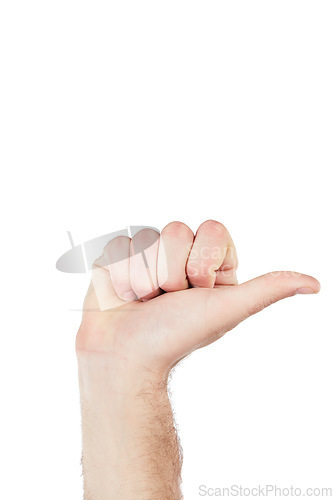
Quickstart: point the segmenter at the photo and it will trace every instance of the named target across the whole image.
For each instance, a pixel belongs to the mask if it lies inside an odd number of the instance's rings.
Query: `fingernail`
[[[301,287],[296,290],[296,294],[312,294],[316,293],[312,288],[306,287]]]
[[[137,298],[136,294],[132,291],[126,291],[122,293],[121,296],[122,299],[129,302],[132,301],[136,300]]]

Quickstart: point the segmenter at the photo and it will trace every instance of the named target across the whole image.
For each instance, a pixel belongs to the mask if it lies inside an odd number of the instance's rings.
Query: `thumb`
[[[318,293],[320,289],[320,283],[314,278],[310,276],[294,272],[286,271],[278,271],[269,273],[251,280],[240,285],[224,288],[220,288],[217,292],[224,295],[228,305],[227,318],[225,315],[226,311],[224,311],[224,321],[227,320],[227,331],[248,317],[262,310],[272,304],[285,298],[298,294],[309,294]]]
[[[298,293],[317,293],[320,289],[320,284],[315,278],[297,273],[284,271],[282,272],[273,272],[253,279],[240,285],[224,286],[217,286],[211,289],[195,288],[166,295],[164,300],[176,301],[175,315],[176,323],[169,337],[169,346],[174,345],[171,358],[180,359],[194,350],[212,343],[247,318],[279,300],[292,296]],[[177,308],[181,304],[180,312]],[[157,298],[155,304],[159,304]]]

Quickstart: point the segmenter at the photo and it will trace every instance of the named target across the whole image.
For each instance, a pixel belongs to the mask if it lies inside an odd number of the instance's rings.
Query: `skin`
[[[178,222],[169,223],[160,234],[145,228],[131,239],[123,236],[111,240],[93,266],[92,279],[85,299],[83,316],[76,340],[81,402],[83,447],[82,458],[85,500],[181,499],[181,476],[182,454],[174,425],[167,384],[170,372],[180,360],[195,350],[216,341],[242,321],[277,301],[296,294],[317,293],[320,288],[319,282],[313,277],[293,272],[277,272],[268,274],[242,284],[237,284],[236,271],[238,263],[235,247],[227,229],[219,222],[209,220],[200,225],[195,235],[185,224]]]

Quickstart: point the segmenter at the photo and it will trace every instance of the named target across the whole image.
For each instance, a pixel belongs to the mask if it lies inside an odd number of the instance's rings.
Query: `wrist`
[[[85,490],[88,494],[94,492],[97,498],[102,500],[111,498],[138,499],[150,498],[151,492],[156,490],[158,499],[167,491],[172,491],[168,498],[180,498],[179,486],[181,463],[181,456],[167,389],[167,372],[157,371],[138,364],[133,365],[116,356],[103,353],[95,353],[84,351],[77,352],[81,402],[83,443],[82,458]]]
[[[139,364],[133,365],[115,355],[111,355],[103,353],[93,353],[82,351],[77,351],[77,355],[79,379],[81,398],[88,400],[95,400],[101,397],[109,399],[130,399],[139,401],[140,397],[151,394],[167,393],[167,386],[168,372],[164,370],[159,371]]]

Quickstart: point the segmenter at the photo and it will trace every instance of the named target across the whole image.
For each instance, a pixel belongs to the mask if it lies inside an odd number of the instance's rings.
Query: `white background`
[[[2,278],[0,367],[1,385],[1,496],[6,499],[82,499],[80,420],[74,340],[80,320],[80,309],[89,277],[85,275],[62,274],[54,268],[57,258],[70,248],[66,231],[70,229],[76,244],[129,225],[150,225],[161,228],[171,220],[182,220],[194,230],[208,217],[224,222],[238,247],[240,282],[273,270],[292,270],[316,276],[323,288],[318,296],[297,296],[281,302],[248,320],[215,344],[196,352],[179,366],[172,380],[173,403],[184,452],[183,477],[185,500],[197,500],[200,483],[215,488],[234,484],[252,487],[269,483],[285,487],[333,487],[332,320],[332,194],[330,172],[332,168],[333,6],[331,1],[136,1],[2,1],[0,5],[1,206],[2,226],[1,260]]]

